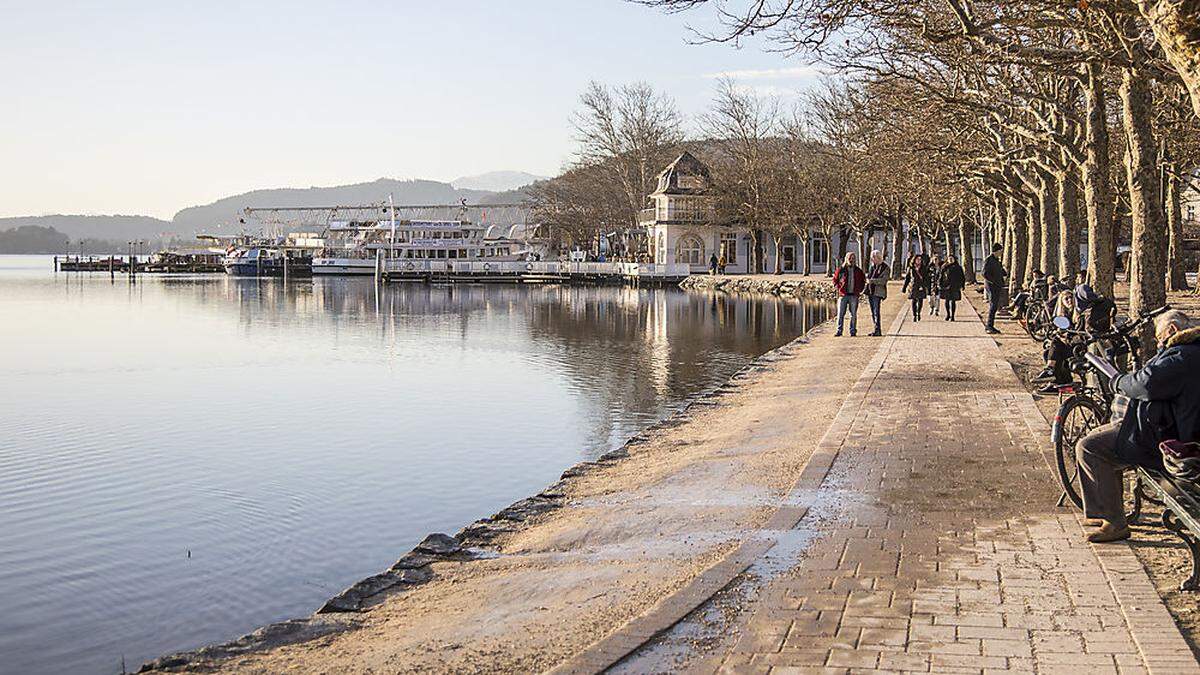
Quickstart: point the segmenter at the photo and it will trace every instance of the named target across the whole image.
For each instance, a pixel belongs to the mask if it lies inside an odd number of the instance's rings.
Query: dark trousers
[[[911,298],[911,303],[914,320],[920,321],[924,301],[923,297]]]
[[[954,319],[955,317],[957,301],[953,300],[945,299],[946,314],[949,319]]]
[[[872,295],[867,296],[869,306],[874,324],[874,333],[881,333],[881,306],[883,298]]]
[[[1003,290],[997,287],[988,285],[988,308],[987,327],[994,329],[995,317],[1001,306],[1003,299]]]
[[[1124,506],[1124,471],[1127,465],[1116,456],[1116,444],[1120,423],[1109,423],[1095,429],[1081,439],[1076,446],[1076,455],[1079,468],[1085,517],[1105,520],[1120,528],[1127,524]]]

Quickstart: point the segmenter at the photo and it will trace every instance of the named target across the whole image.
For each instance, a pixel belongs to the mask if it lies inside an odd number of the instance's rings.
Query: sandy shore
[[[364,612],[315,615],[227,649],[219,648],[156,664],[162,669],[258,673],[295,672],[540,671],[552,668],[634,619],[718,562],[757,531],[777,509],[835,415],[847,391],[878,346],[879,337],[835,338],[828,322],[803,337],[763,357],[718,392],[626,446],[629,455],[585,466],[551,488],[556,507],[490,532],[485,557],[432,562],[433,580],[417,586],[400,585],[369,598]],[[885,322],[894,316],[902,301],[896,287],[885,307]],[[860,308],[861,334],[870,331],[868,310]]]

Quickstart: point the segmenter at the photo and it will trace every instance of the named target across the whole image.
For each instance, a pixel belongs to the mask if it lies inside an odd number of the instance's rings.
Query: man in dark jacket
[[[995,316],[1003,301],[1004,289],[1007,274],[997,255],[1004,247],[998,243],[993,245],[991,254],[985,260],[983,273],[988,297],[988,316],[986,326],[986,331],[991,334],[996,334],[1000,332],[994,326]]]
[[[857,336],[857,312],[860,296],[866,287],[866,279],[864,271],[856,264],[856,253],[848,252],[843,263],[835,273],[833,282],[838,294],[838,324],[835,336],[842,336],[845,316],[848,310],[850,314],[850,337]]]
[[[1132,465],[1160,468],[1163,460],[1158,445],[1165,440],[1177,440],[1187,443],[1200,441],[1200,343],[1200,328],[1189,328],[1190,322],[1184,313],[1176,310],[1162,314],[1156,322],[1156,336],[1163,349],[1136,373],[1118,375],[1112,382],[1114,391],[1131,399],[1123,420],[1098,427],[1078,442],[1076,452],[1082,485],[1085,517],[1100,520],[1099,528],[1087,536],[1091,542],[1107,542],[1125,539],[1131,535],[1124,515],[1123,470]]]

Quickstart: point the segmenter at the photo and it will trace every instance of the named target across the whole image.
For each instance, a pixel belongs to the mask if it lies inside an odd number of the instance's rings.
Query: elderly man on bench
[[[1089,541],[1099,543],[1127,539],[1130,535],[1124,511],[1124,493],[1123,470],[1133,464],[1161,470],[1162,460],[1159,444],[1168,439],[1188,443],[1200,440],[1200,328],[1191,328],[1191,321],[1182,311],[1174,310],[1160,315],[1155,322],[1155,333],[1161,350],[1137,372],[1117,376],[1112,383],[1114,392],[1129,398],[1129,405],[1123,419],[1098,427],[1079,441],[1076,452],[1080,469],[1085,516],[1099,528],[1087,535]]]

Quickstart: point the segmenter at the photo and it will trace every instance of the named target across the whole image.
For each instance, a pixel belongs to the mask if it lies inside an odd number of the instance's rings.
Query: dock
[[[178,260],[158,262],[111,256],[54,256],[54,271],[67,272],[100,272],[128,274],[157,273],[224,273],[223,264],[213,262]]]
[[[580,283],[646,285],[676,285],[692,273],[688,264],[664,264],[625,262],[498,261],[410,260],[381,260],[381,274],[385,281],[410,281],[462,283]]]

